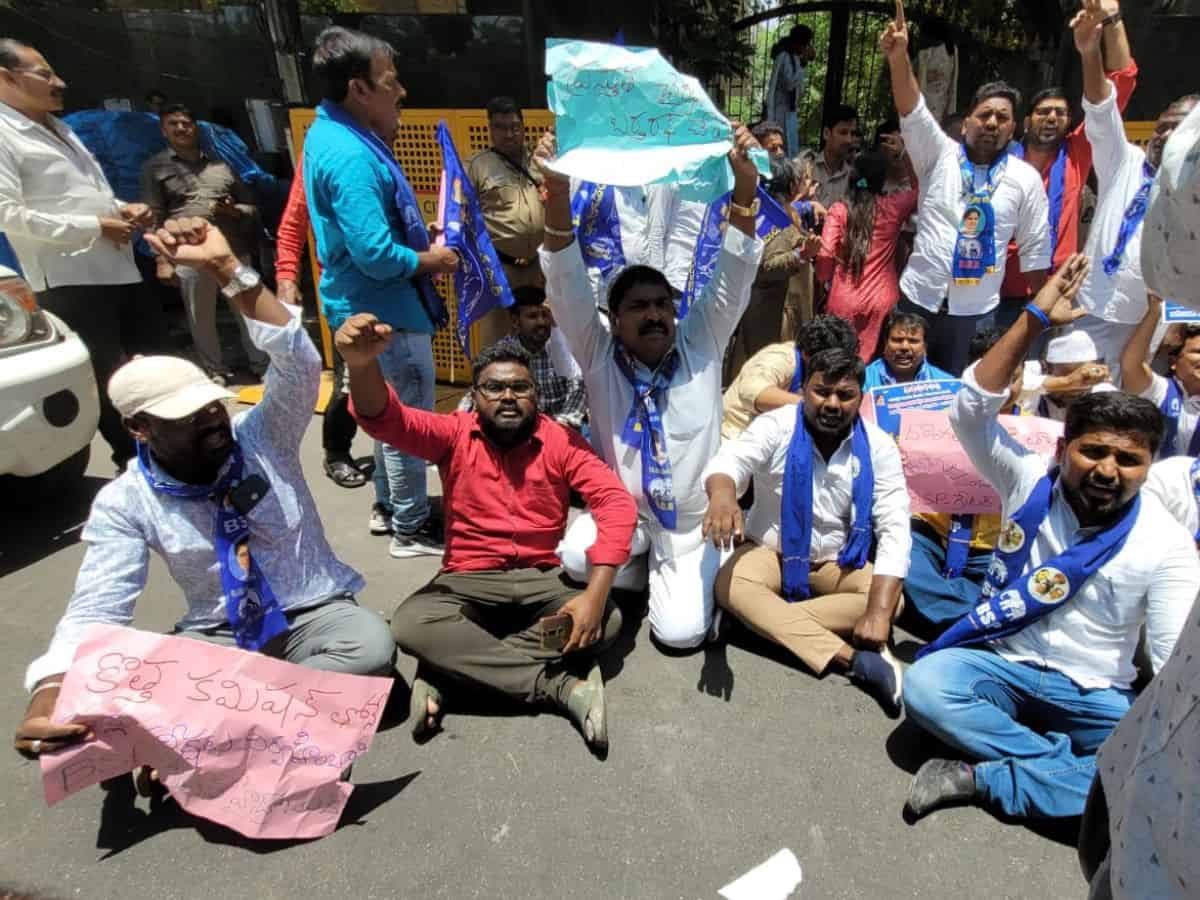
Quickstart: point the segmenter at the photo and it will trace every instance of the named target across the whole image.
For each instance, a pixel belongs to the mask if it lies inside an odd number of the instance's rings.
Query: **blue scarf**
[[[326,100],[319,105],[330,120],[350,130],[387,169],[391,175],[395,186],[394,201],[400,214],[404,243],[416,253],[427,252],[430,247],[428,231],[415,195],[393,153],[376,134],[361,127],[339,104]],[[422,305],[436,331],[449,323],[449,313],[430,276],[419,275],[412,278]]]
[[[1194,499],[1200,509],[1200,459],[1196,459],[1193,463],[1190,470],[1190,475],[1193,487]],[[1200,529],[1194,536],[1195,541],[1200,548]]]
[[[1067,142],[1064,140],[1050,169],[1047,194],[1049,205],[1050,255],[1053,261],[1057,248],[1058,232],[1065,193],[1065,178],[1068,159]],[[1025,148],[1023,144],[1015,142],[1010,146],[1010,153],[1020,159],[1025,160]]]
[[[1119,269],[1129,242],[1146,215],[1149,197],[1155,176],[1155,169],[1147,162],[1143,162],[1143,181],[1123,214],[1115,248],[1103,261],[1103,271],[1111,278]]]
[[[952,514],[947,540],[946,559],[942,574],[946,578],[957,578],[962,576],[969,558],[970,544],[974,523],[974,514]]]
[[[1004,525],[982,592],[982,602],[971,612],[954,624],[935,641],[918,651],[917,659],[940,649],[992,641],[1015,633],[1069,601],[1094,573],[1120,551],[1131,531],[1140,510],[1140,497],[1136,497],[1113,525],[1066,549],[1062,554],[1047,561],[1031,573],[1027,573],[1032,546],[1050,511],[1054,483],[1060,473],[1056,467],[1038,481],[1026,502]]]
[[[1003,152],[989,169],[986,183],[982,189],[975,190],[974,166],[967,157],[965,146],[959,146],[959,157],[963,194],[967,203],[952,259],[952,277],[956,285],[977,285],[985,275],[998,271],[995,230],[996,224],[992,198],[1003,177],[1009,156]],[[964,228],[967,215],[973,212],[979,216],[973,233],[968,234]]]
[[[580,186],[573,197],[571,207],[572,218],[586,266],[600,270],[602,280],[606,282],[627,265],[621,238],[621,228],[614,187],[585,181]]]
[[[230,492],[243,480],[244,460],[240,447],[236,445],[217,480],[212,485],[190,485],[159,479],[152,468],[148,449],[143,442],[137,442],[137,452],[140,471],[147,483],[155,492],[182,499],[211,500],[215,502],[214,541],[225,603],[226,615],[238,646],[243,649],[255,651],[288,628],[288,622],[264,574],[251,554],[247,553],[249,564],[248,570],[238,561],[238,547],[250,539],[249,521],[235,509],[229,499]]]
[[[1180,420],[1184,399],[1183,392],[1175,378],[1168,378],[1167,383],[1167,393],[1160,407],[1160,411],[1164,418],[1164,435],[1159,454],[1159,460],[1178,455],[1183,455],[1176,445]],[[1200,425],[1194,430],[1186,456],[1200,456]]]
[[[789,387],[789,392],[793,394],[799,394],[802,390],[804,379],[804,362],[801,350],[797,347],[795,351],[795,372]]]
[[[796,602],[810,597],[809,580],[813,505],[812,462],[814,449],[804,416],[803,404],[797,406],[797,418],[786,462],[783,486],[781,521],[781,542],[784,596],[787,602]],[[869,441],[861,419],[855,419],[851,437],[851,449],[858,471],[852,482],[852,521],[847,540],[837,559],[838,566],[858,570],[866,564],[874,536],[872,521],[874,478]]]
[[[617,367],[634,390],[634,400],[620,437],[626,445],[640,449],[643,493],[653,513],[662,526],[672,530],[676,527],[677,513],[669,455],[660,410],[654,395],[660,394],[665,402],[668,387],[679,365],[679,355],[673,348],[647,381],[638,375],[628,352],[619,341],[615,341],[613,353]]]

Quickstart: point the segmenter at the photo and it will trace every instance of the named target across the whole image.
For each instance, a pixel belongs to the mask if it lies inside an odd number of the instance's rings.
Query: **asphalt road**
[[[653,647],[637,614],[626,616],[626,633],[608,657],[611,752],[605,762],[594,759],[565,719],[488,707],[447,715],[445,732],[423,747],[413,743],[407,722],[381,733],[352,774],[357,787],[338,831],[320,841],[288,845],[247,842],[231,832],[186,818],[170,804],[148,814],[146,802],[104,804],[98,787],[46,808],[36,767],[12,752],[0,754],[0,881],[39,889],[51,897],[168,900],[175,898],[457,898],[716,898],[721,887],[783,848],[791,848],[804,870],[795,898],[1066,898],[1086,895],[1073,850],[1074,822],[1034,830],[975,808],[949,809],[908,825],[901,812],[912,770],[938,747],[914,728],[886,719],[871,701],[838,677],[819,681],[739,631],[727,647],[670,657]],[[69,595],[84,548],[77,539],[90,499],[111,473],[105,446],[97,439],[88,480],[76,496],[6,499],[0,553],[0,595],[5,609],[0,634],[0,718],[14,728],[27,704],[21,685],[25,665],[44,649]],[[304,439],[307,469],[332,545],[369,582],[360,602],[385,614],[435,572],[436,561],[392,561],[385,540],[367,535],[370,487],[344,491],[322,476],[319,419]],[[145,629],[168,630],[183,607],[177,590],[157,558],[134,624]],[[415,665],[405,658],[400,669],[410,678]]]

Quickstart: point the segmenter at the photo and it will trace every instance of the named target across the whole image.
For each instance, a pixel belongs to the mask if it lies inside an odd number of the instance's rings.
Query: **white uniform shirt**
[[[101,236],[99,217],[119,217],[122,208],[97,161],[70,128],[51,116],[49,129],[0,102],[0,231],[8,237],[29,285],[35,292],[54,287],[77,285],[120,285],[142,281],[129,244],[120,247]]]
[[[781,552],[781,516],[783,489],[788,454],[797,422],[798,408],[789,405],[758,416],[736,440],[727,442],[704,470],[703,480],[714,474],[725,474],[735,481],[739,495],[754,477],[755,499],[746,523],[746,534],[760,545]],[[864,422],[870,448],[874,477],[872,520],[876,537],[875,574],[902,578],[907,575],[911,552],[910,504],[900,455],[895,441],[872,423]],[[813,455],[812,531],[809,558],[813,565],[836,560],[846,542],[853,518],[852,436],[848,435],[827,462],[814,446]]]
[[[1200,421],[1200,395],[1187,395],[1180,384],[1180,393],[1183,400],[1179,416],[1174,451],[1185,455],[1189,452],[1191,440]],[[1153,372],[1150,384],[1139,396],[1152,402],[1160,408],[1165,400],[1168,392],[1168,379]]]
[[[1200,563],[1192,537],[1152,494],[1143,493],[1139,515],[1123,547],[1081,586],[1071,600],[1012,635],[992,642],[992,646],[1006,659],[1037,664],[1063,673],[1082,688],[1130,688],[1136,674],[1133,663],[1141,626],[1145,622],[1152,666],[1156,673],[1169,656],[1195,598],[1200,579]],[[1047,469],[1041,457],[1017,443],[995,420],[1006,395],[985,392],[976,385],[973,366],[963,374],[963,385],[949,414],[956,434],[975,467],[1000,494],[1006,519],[1021,507]],[[1093,529],[1083,529],[1062,493],[1061,482],[1055,485],[1050,511],[1035,537],[1028,565],[1033,569],[1089,536]]]
[[[677,369],[659,409],[663,421],[677,507],[677,532],[685,532],[700,525],[708,503],[700,473],[720,447],[722,361],[730,338],[746,308],[764,244],[732,227],[727,229],[714,276],[685,319],[677,325],[675,348],[680,357]],[[642,521],[657,525],[643,492],[640,448],[626,445],[619,438],[634,401],[634,390],[618,368],[614,358],[614,340],[591,297],[589,279],[577,241],[558,252],[541,251],[542,267],[547,279],[547,295],[557,323],[585,375],[593,443],[637,501]],[[640,377],[649,379],[651,373],[639,362],[633,364]]]
[[[1149,494],[1157,498],[1173,517],[1193,536],[1200,530],[1200,513],[1190,470],[1196,458],[1188,456],[1174,456],[1154,463],[1142,491],[1143,496]]]
[[[1093,149],[1093,165],[1098,184],[1097,207],[1085,249],[1092,262],[1091,270],[1079,293],[1079,304],[1095,317],[1114,323],[1135,324],[1142,320],[1147,309],[1146,286],[1142,276],[1141,251],[1142,224],[1133,232],[1116,273],[1111,277],[1104,272],[1103,261],[1115,248],[1126,209],[1142,184],[1145,152],[1126,139],[1122,118],[1116,102],[1116,91],[1109,81],[1109,96],[1098,105],[1083,99],[1087,137]]]
[[[649,215],[650,239],[651,246],[662,247],[663,257],[662,270],[673,287],[680,292],[685,290],[693,265],[697,242],[707,207],[704,203],[682,199],[677,188],[669,185],[655,189],[651,199],[651,207]]]
[[[1008,244],[1013,238],[1018,243],[1022,272],[1048,269],[1051,263],[1048,220],[1048,202],[1040,173],[1025,162],[1010,156],[992,199],[996,219],[995,238],[997,272],[984,275],[977,285],[955,285],[952,276],[952,262],[959,229],[967,205],[958,155],[960,144],[947,136],[930,113],[922,97],[914,111],[901,120],[902,134],[919,178],[918,226],[913,253],[899,282],[904,297],[932,312],[938,311],[944,298],[948,298],[950,315],[983,315],[998,306]]]

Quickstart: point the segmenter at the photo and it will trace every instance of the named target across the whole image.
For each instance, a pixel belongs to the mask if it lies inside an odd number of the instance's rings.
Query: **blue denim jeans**
[[[910,607],[928,623],[943,629],[967,614],[979,603],[983,583],[992,558],[992,552],[976,550],[970,552],[962,575],[953,579],[942,576],[946,561],[946,550],[942,545],[914,528],[913,532],[909,572],[904,581],[904,593]]]
[[[1012,816],[1063,817],[1081,815],[1095,771],[1095,754],[1132,703],[1134,692],[1120,689],[1082,689],[1063,674],[1031,664],[1008,661],[987,649],[952,648],[931,654],[914,664],[905,675],[903,695],[908,717],[938,738],[980,762],[975,767],[976,786],[981,796]]]
[[[391,510],[393,530],[398,533],[410,534],[418,530],[430,515],[426,484],[426,463],[424,459],[403,454],[391,447],[376,440],[374,480],[376,501]],[[430,334],[399,330],[394,333],[388,348],[378,357],[383,376],[395,391],[400,401],[408,406],[428,410],[433,409],[435,372]]]

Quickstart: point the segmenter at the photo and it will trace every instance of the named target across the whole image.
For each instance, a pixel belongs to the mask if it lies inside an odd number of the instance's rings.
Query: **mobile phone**
[[[570,615],[565,613],[561,613],[556,615],[547,617],[541,620],[540,624],[541,636],[541,648],[551,650],[562,650],[569,639],[572,629],[573,621]]]
[[[245,516],[266,496],[270,488],[269,483],[261,475],[253,474],[243,479],[229,494],[230,503],[241,515]]]

